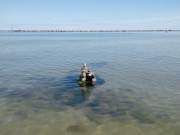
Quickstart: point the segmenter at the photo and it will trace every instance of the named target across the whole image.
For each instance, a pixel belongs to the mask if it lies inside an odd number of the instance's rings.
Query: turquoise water
[[[76,134],[107,135],[113,134],[134,135],[180,135],[180,37],[180,33],[176,32],[162,33],[13,33],[1,31],[0,34],[0,135],[18,135],[22,134],[29,135],[35,134],[42,135],[51,134],[55,135],[63,134],[72,135]],[[97,81],[95,86],[83,87],[76,82],[80,74],[80,70],[85,60],[87,62],[87,66],[91,66],[96,75]]]

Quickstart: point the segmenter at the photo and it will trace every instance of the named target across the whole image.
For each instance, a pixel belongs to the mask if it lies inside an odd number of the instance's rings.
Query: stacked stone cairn
[[[83,82],[96,82],[96,78],[95,77],[94,72],[92,72],[90,66],[87,71],[86,63],[84,63],[82,69],[81,67],[81,72],[80,79],[79,80]]]

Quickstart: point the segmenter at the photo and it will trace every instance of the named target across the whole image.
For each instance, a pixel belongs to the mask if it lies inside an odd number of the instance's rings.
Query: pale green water
[[[62,134],[69,135],[79,134],[102,135],[160,135],[180,135],[180,37],[180,33],[176,32],[168,33],[16,33],[0,32],[0,135],[47,135],[51,134],[56,135]],[[91,66],[97,78],[96,85],[85,90],[78,85],[76,81],[80,74],[80,68],[85,60],[88,66]]]

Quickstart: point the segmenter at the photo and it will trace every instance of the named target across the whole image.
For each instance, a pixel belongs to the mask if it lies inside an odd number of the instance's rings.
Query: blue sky
[[[119,30],[126,29],[180,29],[180,0],[0,0],[0,30],[17,29],[121,29]]]

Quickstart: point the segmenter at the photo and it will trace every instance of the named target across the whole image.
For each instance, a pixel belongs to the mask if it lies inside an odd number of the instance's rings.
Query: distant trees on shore
[[[9,32],[166,32],[175,31],[177,30],[9,30]]]

